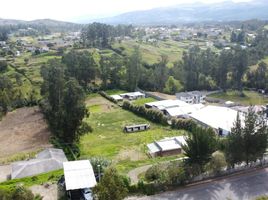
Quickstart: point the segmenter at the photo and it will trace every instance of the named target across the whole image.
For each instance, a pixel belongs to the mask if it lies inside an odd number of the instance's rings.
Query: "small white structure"
[[[189,92],[186,92],[176,93],[176,98],[190,104],[196,104],[203,103],[205,102],[205,98],[206,96],[203,92],[197,91],[193,91]]]
[[[187,118],[188,115],[196,111],[197,111],[202,108],[205,107],[203,104],[195,104],[191,105],[192,104],[184,106],[178,107],[176,107],[168,108],[164,110],[164,114],[168,116],[169,117],[183,117]]]
[[[110,98],[111,96],[114,100],[119,101],[123,101],[123,98],[119,95],[110,95]]]
[[[61,149],[50,148],[38,153],[36,157],[37,158],[26,161],[21,161],[12,163],[12,170],[11,177],[12,179],[25,177],[32,176],[60,169],[62,169],[63,165],[63,161],[64,162],[68,161],[64,153]]]
[[[205,107],[190,114],[189,113],[189,117],[201,124],[212,128],[216,131],[217,131],[219,135],[226,135],[230,133],[235,121],[237,117],[237,113],[239,113],[242,124],[244,121],[244,115],[234,110],[230,108],[225,107],[213,106],[205,106]]]
[[[140,98],[145,98],[145,94],[144,94],[140,92],[130,92],[132,93],[128,93],[120,94],[121,97],[124,98],[131,100],[134,100]]]
[[[145,105],[146,108],[154,108],[162,111],[163,110],[170,108],[186,106],[190,105],[185,102],[180,100],[161,100],[163,101],[159,101],[147,103]]]
[[[89,160],[78,160],[80,161],[76,161],[64,162],[63,164],[65,181],[66,189],[67,191],[88,188],[92,188],[97,184],[92,166]]]
[[[159,156],[166,156],[180,154],[182,153],[182,145],[186,145],[185,136],[177,136],[179,137],[173,137],[165,138],[163,139],[164,140],[156,141],[147,145],[147,148],[148,146],[150,156],[154,157]]]

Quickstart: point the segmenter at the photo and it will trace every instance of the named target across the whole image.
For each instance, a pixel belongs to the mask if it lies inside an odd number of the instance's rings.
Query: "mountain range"
[[[219,21],[237,21],[253,19],[259,19],[264,20],[268,19],[268,0],[256,0],[248,2],[244,2],[236,3],[230,0],[225,2],[210,4],[199,3],[193,4],[185,4],[167,7],[157,8],[149,10],[137,11],[130,12],[122,14],[112,17],[100,19],[90,20],[87,22],[93,22],[93,21],[111,24],[123,24],[146,25],[176,24],[194,22]]]

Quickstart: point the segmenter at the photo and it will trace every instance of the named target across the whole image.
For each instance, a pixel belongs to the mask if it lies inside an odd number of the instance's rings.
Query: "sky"
[[[113,16],[119,14],[131,11],[153,9],[151,8],[164,7],[174,5],[199,2],[206,3],[212,3],[221,2],[227,0],[0,0],[1,10],[0,14],[0,18],[13,19],[29,20],[50,18],[51,19],[76,22],[83,18],[94,19]],[[252,0],[232,0],[235,2],[241,2],[250,1]]]

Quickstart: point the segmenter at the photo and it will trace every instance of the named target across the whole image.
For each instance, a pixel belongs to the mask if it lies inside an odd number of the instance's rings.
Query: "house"
[[[191,104],[189,105],[178,107],[167,108],[163,111],[165,115],[171,118],[172,117],[188,118],[187,117],[188,115],[204,107],[204,105],[202,104]]]
[[[214,129],[219,135],[227,135],[230,133],[233,126],[237,118],[237,114],[239,114],[243,125],[244,119],[244,114],[241,113],[230,108],[217,106],[210,106],[210,105],[202,108],[188,115],[189,117],[201,125],[205,126],[206,127],[210,127]]]
[[[132,93],[128,93],[120,94],[121,97],[127,99],[131,100],[135,100],[141,98],[145,98],[145,94],[144,94],[140,92],[130,92]]]
[[[187,103],[191,104],[195,104],[204,103],[205,101],[206,96],[204,92],[196,91],[193,91],[189,92],[184,92],[176,93],[176,98]]]
[[[177,137],[172,137],[161,139],[163,140],[155,141],[147,145],[147,146],[149,150],[148,154],[149,153],[151,157],[164,156],[175,155],[183,153],[182,146],[186,144],[185,137],[186,136],[179,136]]]
[[[38,154],[37,155],[35,159],[31,159],[27,161],[21,161],[12,163],[11,168],[12,168],[11,177],[12,179],[21,178],[25,177],[32,176],[60,169],[62,169],[63,165],[63,161],[64,162],[68,161],[64,153],[61,149],[49,148],[50,149],[46,149]]]
[[[149,108],[157,109],[161,111],[162,111],[168,108],[178,107],[185,106],[189,105],[189,104],[183,101],[179,100],[161,100],[163,101],[158,101],[147,103],[145,105],[146,108],[151,109]]]
[[[65,185],[67,193],[69,193],[69,196],[71,196],[71,199],[76,199],[71,195],[76,191],[87,188],[92,188],[97,184],[92,165],[91,164],[89,160],[77,160],[79,161],[74,161],[64,162],[63,165],[65,181]]]
[[[138,124],[140,125],[136,125],[126,126],[124,128],[124,132],[129,133],[141,131],[144,131],[150,129],[150,125],[148,124]]]

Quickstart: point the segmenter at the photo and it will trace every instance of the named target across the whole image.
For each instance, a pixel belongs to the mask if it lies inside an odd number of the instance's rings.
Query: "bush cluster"
[[[99,94],[108,100],[116,104],[117,104],[117,101],[105,92],[104,91],[100,91]]]
[[[143,106],[134,105],[132,104],[128,101],[124,101],[122,106],[123,108],[132,112],[153,122],[162,124],[163,125],[167,125],[168,123],[168,119],[161,111],[150,109],[148,109]]]
[[[174,129],[182,129],[187,131],[191,131],[190,132],[194,129],[193,128],[197,126],[196,122],[192,121],[194,120],[188,119],[179,119],[173,118],[171,121],[171,127]]]

